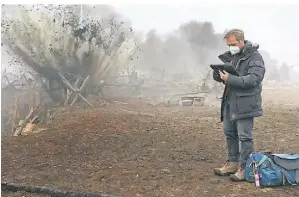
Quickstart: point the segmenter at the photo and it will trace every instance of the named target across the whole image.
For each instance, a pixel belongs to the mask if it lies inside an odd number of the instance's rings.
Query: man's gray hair
[[[238,29],[233,29],[229,31],[225,34],[224,39],[226,39],[232,36],[236,36],[235,37],[237,41],[244,40],[244,32],[242,30]]]

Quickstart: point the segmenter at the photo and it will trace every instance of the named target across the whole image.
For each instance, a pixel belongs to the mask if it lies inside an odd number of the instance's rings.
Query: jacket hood
[[[251,41],[245,40],[245,45],[240,54],[243,57],[250,53],[251,53],[258,50],[259,46],[259,44],[250,42]],[[225,53],[218,56],[220,60],[224,62],[224,63],[228,63],[232,61],[233,60],[233,56],[230,51],[226,51]]]
[[[256,51],[258,50],[259,46],[259,44],[250,42],[250,41],[245,40],[245,45],[241,53],[241,56],[244,56],[251,52]]]

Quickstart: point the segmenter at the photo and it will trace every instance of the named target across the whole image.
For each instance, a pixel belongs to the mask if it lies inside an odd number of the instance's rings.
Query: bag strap
[[[268,156],[264,155],[257,165],[255,166],[258,167],[264,163],[268,158]]]

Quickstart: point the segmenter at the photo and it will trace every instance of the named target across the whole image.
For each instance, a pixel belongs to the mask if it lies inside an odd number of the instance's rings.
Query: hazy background
[[[93,5],[84,5],[84,17],[88,18],[91,13],[91,11],[98,14],[97,19],[100,19],[108,6],[112,13],[119,15],[120,20],[124,22],[125,26],[133,28],[132,34],[141,49],[131,63],[131,67],[135,67],[141,73],[159,77],[164,73],[163,69],[170,76],[183,73],[187,73],[198,79],[198,71],[204,76],[210,70],[208,66],[211,63],[217,63],[219,54],[227,50],[222,37],[225,30],[233,28],[239,28],[245,31],[245,38],[253,42],[260,44],[260,50],[266,63],[267,71],[267,75],[281,72],[273,67],[281,67],[285,62],[287,66],[298,66],[297,68],[293,68],[290,73],[292,80],[298,80],[299,66],[299,25],[297,25],[299,17],[299,5],[255,5],[235,4],[229,3],[228,5],[220,4],[206,3],[180,5],[174,4],[117,4],[113,3],[101,9],[95,9]],[[11,61],[11,57],[7,53],[5,44],[1,49],[2,63],[2,69],[6,67],[7,63]],[[5,12],[4,16],[15,15],[13,5],[10,10]],[[11,70],[16,66],[8,68]],[[283,66],[281,70],[286,70]],[[176,80],[172,76],[172,80]]]
[[[270,56],[279,62],[278,66],[285,62],[289,65],[299,65],[299,27],[298,23],[299,15],[299,5],[232,5],[219,5],[210,3],[209,5],[201,4],[203,5],[190,5],[152,4],[154,5],[146,4],[116,5],[116,11],[120,13],[130,20],[135,31],[141,31],[145,33],[151,29],[156,29],[159,34],[165,34],[173,31],[181,24],[191,20],[204,21],[211,21],[216,33],[223,33],[224,29],[239,28],[245,31],[245,38],[252,41],[260,44],[260,49],[269,52]],[[295,69],[299,72],[299,67]]]

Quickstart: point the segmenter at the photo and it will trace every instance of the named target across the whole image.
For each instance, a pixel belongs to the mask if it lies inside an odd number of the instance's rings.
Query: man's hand
[[[230,73],[228,73],[225,71],[221,72],[219,69],[220,78],[225,82],[227,82],[229,74]]]

